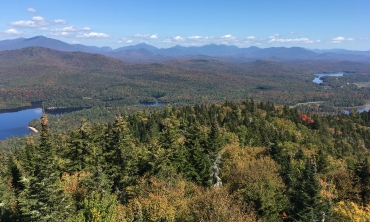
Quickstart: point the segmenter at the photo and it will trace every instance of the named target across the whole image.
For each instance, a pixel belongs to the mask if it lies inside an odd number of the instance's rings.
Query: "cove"
[[[6,138],[13,136],[18,136],[27,135],[33,132],[28,128],[28,124],[32,119],[36,118],[40,118],[42,114],[42,108],[32,108],[30,109],[23,110],[16,112],[11,112],[1,113],[0,116],[0,140],[4,140]]]
[[[21,107],[23,108],[0,110],[0,140],[3,140],[9,137],[15,136],[19,136],[28,135],[34,132],[28,128],[29,122],[35,118],[40,119],[42,114],[42,108],[38,107],[32,107],[34,108],[26,107]],[[53,115],[58,116],[65,113],[69,113],[80,110],[89,108],[91,107],[80,107],[78,108],[48,108],[44,109],[45,113]]]
[[[330,76],[335,76],[339,77],[344,75],[344,73],[343,72],[339,72],[337,73],[322,73],[314,74],[315,78],[313,80],[314,83],[318,84],[323,83],[323,79],[322,81],[321,77]]]

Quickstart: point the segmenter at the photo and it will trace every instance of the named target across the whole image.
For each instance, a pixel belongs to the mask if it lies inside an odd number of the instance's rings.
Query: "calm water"
[[[42,108],[31,108],[22,110],[18,109],[8,110],[6,111],[8,112],[0,113],[0,140],[4,140],[6,138],[13,136],[18,136],[27,135],[34,132],[29,130],[28,126],[29,122],[35,118],[41,118],[42,112]],[[65,113],[69,113],[87,108],[89,107],[85,107],[83,108],[61,108],[45,110],[45,114],[50,114],[55,116],[59,116]]]
[[[31,108],[33,109],[28,109],[16,112],[12,112],[4,113],[0,114],[0,140],[3,140],[8,137],[14,136],[18,136],[27,135],[33,132],[27,128],[28,124],[32,119],[36,118],[40,118],[42,114],[42,109],[40,108]]]
[[[321,77],[328,76],[335,76],[339,77],[344,75],[344,73],[343,72],[340,72],[336,73],[332,73],[328,74],[322,73],[315,74],[314,73],[315,77],[313,80],[314,83],[318,84],[323,83],[323,79],[322,81]]]
[[[363,108],[358,110],[358,112],[361,112],[359,113],[366,111],[367,113],[370,109],[370,106],[366,106]]]
[[[168,104],[167,102],[160,102],[156,101],[158,102],[150,102],[140,103],[141,106],[164,106]]]

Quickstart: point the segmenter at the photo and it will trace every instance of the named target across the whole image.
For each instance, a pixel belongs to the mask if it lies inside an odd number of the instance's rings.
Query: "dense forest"
[[[111,107],[134,106],[144,102],[152,102],[159,101],[182,105],[188,104],[221,102],[227,100],[235,100],[247,98],[253,98],[257,100],[273,102],[274,104],[294,106],[300,103],[313,102],[320,102],[319,106],[305,106],[306,110],[313,112],[335,112],[344,107],[363,106],[370,98],[370,90],[368,86],[370,63],[363,61],[329,61],[313,60],[279,61],[258,60],[254,61],[240,61],[236,63],[223,61],[213,57],[177,59],[160,63],[129,63],[101,55],[78,52],[62,52],[50,49],[38,47],[30,47],[17,50],[0,52],[0,110],[28,106],[33,102],[42,102],[42,107]],[[323,84],[319,85],[312,82],[315,73],[324,72],[339,72],[343,72],[347,75],[339,78],[326,77]]]
[[[27,138],[26,144],[3,150],[0,156],[0,221],[7,221],[366,221],[370,220],[368,205],[370,201],[369,181],[370,177],[369,149],[370,145],[370,112],[328,115],[319,115],[301,112],[287,106],[276,106],[269,102],[259,102],[249,99],[239,102],[226,101],[222,104],[215,103],[176,107],[169,105],[160,110],[154,109],[140,110],[130,113],[126,111],[118,112],[114,121],[90,122],[82,118],[76,121],[79,126],[66,133],[51,130],[56,122],[44,115],[38,122],[40,132]]]

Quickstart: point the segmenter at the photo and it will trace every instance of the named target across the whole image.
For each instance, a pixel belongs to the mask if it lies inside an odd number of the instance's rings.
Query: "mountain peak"
[[[23,41],[29,41],[43,39],[47,39],[47,37],[43,36],[37,36],[29,38],[28,38]]]

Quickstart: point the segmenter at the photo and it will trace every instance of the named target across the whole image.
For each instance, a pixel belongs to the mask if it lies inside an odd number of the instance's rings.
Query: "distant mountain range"
[[[224,60],[246,60],[265,59],[278,61],[283,60],[370,60],[370,51],[355,51],[340,49],[325,50],[313,49],[314,50],[297,47],[293,47],[289,48],[283,47],[259,48],[254,46],[247,48],[241,48],[234,46],[221,45],[211,44],[198,47],[194,46],[190,47],[185,47],[177,45],[170,48],[158,48],[144,43],[112,49],[111,47],[105,47],[87,46],[80,44],[69,44],[62,41],[42,36],[38,36],[30,38],[21,38],[10,40],[6,40],[0,41],[0,51],[9,50],[14,50],[34,46],[49,48],[57,50],[70,52],[77,51],[101,54],[111,57],[130,62],[156,62],[170,60],[178,58],[189,58],[205,56],[210,57],[215,57]]]

